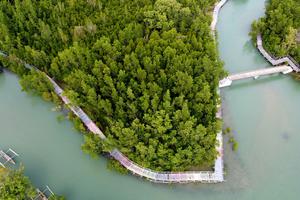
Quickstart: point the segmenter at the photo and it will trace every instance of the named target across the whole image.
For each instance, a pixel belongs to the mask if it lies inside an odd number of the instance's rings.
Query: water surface
[[[17,160],[26,166],[26,173],[37,187],[43,188],[47,183],[56,193],[64,194],[69,200],[180,200],[193,200],[197,199],[214,200],[234,200],[271,199],[276,200],[289,199],[299,199],[300,193],[298,182],[300,178],[300,158],[299,153],[300,131],[300,110],[297,103],[300,102],[300,83],[295,81],[290,76],[275,75],[264,78],[236,82],[230,87],[222,90],[225,123],[232,128],[239,145],[238,153],[232,153],[227,144],[225,152],[226,182],[221,184],[211,185],[200,184],[178,185],[167,185],[153,184],[135,177],[121,175],[106,168],[106,158],[100,158],[96,160],[90,159],[88,155],[81,153],[80,146],[83,141],[81,134],[74,130],[72,124],[66,120],[58,123],[57,117],[61,114],[52,111],[53,104],[45,102],[40,98],[21,92],[16,76],[6,72],[0,76],[0,148],[5,149],[11,147],[21,155]],[[251,22],[264,14],[264,0],[229,0],[220,13],[220,20],[217,26],[220,55],[225,64],[225,68],[231,73],[267,67],[269,66],[251,43],[248,35]]]

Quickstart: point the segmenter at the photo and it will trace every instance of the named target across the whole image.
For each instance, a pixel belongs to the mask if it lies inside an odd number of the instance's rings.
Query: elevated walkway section
[[[135,163],[129,159],[117,149],[113,149],[109,154],[118,161],[127,169],[134,174],[145,178],[151,181],[161,183],[188,183],[193,182],[214,183],[224,182],[223,164],[223,143],[222,132],[218,132],[216,139],[216,149],[218,153],[214,166],[214,171],[196,171],[174,172],[162,172],[154,171],[150,169],[144,168]],[[76,116],[78,116],[88,129],[93,133],[99,136],[101,139],[106,140],[106,137],[103,133],[98,127],[88,116],[80,107],[73,105],[69,99],[64,94],[63,90],[53,79],[43,72],[40,72],[45,74],[52,84],[55,92],[62,100],[72,111]],[[220,9],[228,0],[221,0],[215,7],[211,27],[213,36],[217,22],[217,20]],[[39,71],[36,67],[26,63],[23,63],[25,67],[29,69],[33,69]],[[221,106],[219,106],[219,110],[216,115],[219,119],[221,116]],[[0,56],[7,57],[8,55],[1,51],[0,52]]]
[[[292,67],[293,71],[298,72],[300,72],[300,67],[298,63],[290,56],[289,55],[284,57],[278,57],[280,58],[275,57],[267,52],[264,48],[262,39],[261,34],[258,34],[257,37],[257,47],[260,53],[264,56],[266,60],[272,64],[274,66],[279,65],[285,63]]]
[[[215,171],[200,171],[174,172],[159,172],[148,169],[142,167],[130,160],[123,154],[117,149],[113,149],[110,154],[113,158],[117,160],[126,168],[134,174],[148,179],[149,180],[154,182],[165,183],[185,183],[192,182],[215,183],[224,181],[223,176],[223,162],[222,139],[222,135],[220,132],[217,137],[218,144],[216,148],[219,154],[215,162]],[[97,135],[104,140],[107,138],[97,126],[86,114],[82,109],[78,107],[73,105],[70,101],[63,93],[63,89],[52,79],[46,75],[52,84],[55,92],[69,107],[76,116],[78,116],[88,129],[93,133]]]
[[[233,81],[242,79],[253,78],[257,78],[260,76],[272,74],[277,73],[281,73],[285,74],[289,73],[293,71],[298,72],[300,72],[300,66],[290,55],[286,56],[277,58],[270,54],[264,49],[261,34],[257,34],[257,47],[259,51],[269,63],[276,67],[256,70],[242,73],[234,74],[227,77],[221,80],[220,79],[219,86],[221,88],[226,87],[231,85]],[[282,65],[283,66],[278,66],[278,65]]]
[[[210,28],[211,28],[212,34],[214,36],[215,36],[215,32],[218,19],[219,13],[221,9],[225,4],[228,0],[222,0],[214,7],[213,14],[213,20],[212,20]]]
[[[188,183],[192,182],[213,183],[218,183],[224,181],[223,168],[223,147],[222,134],[221,132],[217,134],[217,141],[216,148],[218,152],[214,167],[214,171],[196,171],[174,172],[162,172],[154,171],[150,169],[144,168],[135,163],[129,159],[117,149],[113,149],[110,153],[111,156],[118,161],[127,169],[134,174],[145,178],[153,182],[162,183]],[[96,124],[95,124],[81,108],[72,104],[70,100],[65,96],[62,88],[51,78],[46,74],[35,67],[26,63],[23,63],[25,67],[29,69],[33,69],[42,73],[46,76],[53,85],[54,91],[71,110],[76,116],[78,116],[88,129],[88,130],[97,135],[102,139],[106,141],[106,137]],[[8,57],[4,52],[0,51],[0,56]]]
[[[234,74],[227,77],[223,79],[219,82],[219,86],[220,88],[229,86],[231,85],[233,81],[244,79],[252,78],[256,78],[255,79],[261,76],[273,74],[277,73],[281,73],[285,74],[289,73],[293,71],[293,68],[289,66],[285,65],[281,66],[274,67],[256,70],[240,73]]]

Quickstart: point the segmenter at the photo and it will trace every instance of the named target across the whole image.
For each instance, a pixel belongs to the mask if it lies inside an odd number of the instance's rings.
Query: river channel
[[[70,200],[193,200],[197,199],[214,200],[246,200],[259,199],[288,200],[299,199],[300,161],[299,151],[300,147],[300,111],[298,103],[300,102],[300,82],[296,82],[288,75],[274,75],[254,80],[235,81],[232,86],[222,89],[223,108],[225,125],[231,127],[240,147],[237,152],[232,152],[225,141],[225,158],[226,182],[219,184],[204,184],[168,185],[154,184],[130,175],[121,175],[106,168],[106,159],[102,157],[96,160],[92,159],[81,151],[80,146],[83,142],[82,135],[73,129],[72,123],[66,120],[60,122],[56,119],[61,113],[53,111],[54,105],[44,101],[39,97],[31,95],[21,91],[17,77],[9,72],[0,75],[0,148],[5,149],[11,147],[21,155],[16,161],[23,163],[26,175],[30,177],[35,186],[43,188],[48,184],[55,193],[64,195]],[[225,67],[231,74],[270,66],[263,58],[252,44],[248,35],[252,21],[264,15],[265,0],[229,0],[222,9],[217,27],[220,56],[225,63]]]

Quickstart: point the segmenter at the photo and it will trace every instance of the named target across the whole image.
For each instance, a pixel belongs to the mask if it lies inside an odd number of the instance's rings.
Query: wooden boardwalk
[[[143,177],[151,181],[161,183],[188,183],[193,182],[214,183],[224,182],[223,164],[223,140],[222,133],[221,131],[217,134],[216,141],[216,149],[218,153],[214,166],[214,171],[196,171],[174,172],[160,172],[145,168],[142,167],[130,160],[123,154],[117,149],[113,149],[110,154],[113,158],[117,160],[127,169],[132,173],[139,176]],[[70,101],[64,94],[63,90],[53,79],[43,72],[48,79],[49,79],[53,86],[55,92],[62,100],[71,110],[76,116],[78,116],[88,129],[93,133],[99,136],[101,139],[106,140],[106,137],[103,133],[98,127],[87,115],[80,107],[72,105]],[[214,10],[212,23],[211,28],[213,36],[216,33],[214,33],[220,8],[228,1],[226,0],[221,0],[216,6]],[[36,67],[26,63],[23,63],[25,67],[29,69],[33,69],[39,71]],[[221,111],[221,106],[219,106],[219,110],[216,115],[218,118],[222,118]],[[4,52],[0,51],[0,56],[6,57],[8,56]]]
[[[258,34],[257,37],[257,47],[259,51],[264,57],[267,61],[271,63],[275,67],[263,69],[256,70],[242,73],[234,74],[227,77],[221,80],[220,79],[219,86],[220,88],[230,86],[232,83],[232,81],[243,79],[252,78],[256,78],[260,76],[272,74],[277,73],[281,73],[285,74],[289,73],[293,71],[298,72],[300,72],[300,67],[299,65],[292,57],[288,56],[277,58],[273,56],[266,51],[263,46],[262,38],[260,34]],[[281,64],[286,64],[288,65],[277,66]]]
[[[269,68],[262,69],[250,71],[248,72],[239,73],[228,76],[227,79],[229,79],[233,81],[236,80],[251,78],[255,78],[260,76],[273,74],[276,73],[288,73],[294,70],[290,67],[286,65],[285,66],[281,66]]]
[[[219,13],[221,9],[225,4],[228,0],[221,0],[214,8],[213,13],[213,17],[210,28],[211,28],[212,34],[215,38],[215,32],[218,19]]]
[[[257,37],[257,47],[259,51],[266,59],[269,62],[274,66],[279,65],[285,63],[292,67],[295,72],[300,72],[300,67],[298,63],[290,56],[288,56],[277,58],[273,56],[266,51],[263,46],[263,43],[262,38],[260,34],[258,34]]]
[[[164,183],[180,183],[197,182],[201,182],[214,183],[223,181],[223,170],[222,147],[222,134],[218,134],[218,143],[217,148],[219,155],[215,163],[215,171],[201,171],[175,172],[161,172],[155,171],[142,167],[130,160],[123,154],[117,149],[112,150],[110,153],[111,156],[117,160],[126,168],[134,174],[138,175],[145,178],[149,179],[150,181]],[[69,99],[63,95],[63,89],[52,79],[46,75],[52,84],[55,92],[64,102],[72,111],[76,116],[78,116],[88,129],[93,133],[97,135],[104,140],[107,138],[97,126],[86,114],[82,109],[76,106],[73,106]]]
[[[45,186],[47,187],[42,191],[41,190],[37,188],[36,190],[37,194],[35,198],[31,198],[31,200],[47,200],[55,196],[55,195],[51,189],[50,190],[49,186]]]
[[[250,78],[255,78],[255,79],[261,76],[273,74],[277,73],[281,73],[285,74],[289,73],[293,71],[293,68],[289,66],[285,65],[281,66],[280,66],[268,68],[260,69],[246,72],[234,74],[227,77],[221,80],[220,79],[219,86],[221,88],[226,87],[231,85],[233,81]]]
[[[1,165],[4,169],[6,165],[6,164],[10,163],[12,164],[16,164],[14,160],[14,158],[18,157],[19,156],[15,151],[10,148],[6,151],[0,150],[0,167]]]

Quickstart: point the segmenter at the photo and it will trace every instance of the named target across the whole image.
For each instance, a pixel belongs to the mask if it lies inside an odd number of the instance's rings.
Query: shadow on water
[[[249,40],[245,42],[243,47],[243,51],[247,53],[249,53],[258,52],[255,47],[252,41],[250,40]]]
[[[288,133],[287,132],[283,132],[285,133],[281,133],[283,134],[281,135],[283,140],[287,140],[286,141],[290,139],[290,137]]]
[[[243,51],[248,54],[246,55],[252,56],[252,59],[254,63],[259,65],[259,66],[263,65],[270,67],[270,66],[266,61],[264,57],[262,56],[261,55],[255,45],[251,39],[250,39],[248,40],[244,43],[243,50]]]
[[[1,70],[1,66],[0,69],[0,88],[3,87],[5,80],[5,75],[4,72],[5,74],[4,69],[2,72]]]
[[[300,91],[300,79],[295,78],[295,73],[292,73],[290,77],[289,77],[293,82],[295,84],[292,84],[293,89],[298,90]]]
[[[232,0],[232,2],[236,5],[242,5],[247,3],[248,2],[250,1],[248,0]]]

